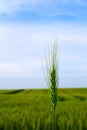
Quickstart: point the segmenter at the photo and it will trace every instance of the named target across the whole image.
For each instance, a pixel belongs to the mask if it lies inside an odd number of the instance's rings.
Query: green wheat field
[[[50,93],[48,89],[33,89],[29,90],[0,90],[0,130],[49,130],[53,129],[51,127],[51,110],[50,97]],[[75,88],[76,89],[58,89],[58,100],[56,109],[55,130],[87,130],[87,88],[82,88],[84,89],[78,88],[79,89]]]

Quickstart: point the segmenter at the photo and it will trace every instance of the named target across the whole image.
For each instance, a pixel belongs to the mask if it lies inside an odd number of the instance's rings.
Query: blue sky
[[[87,1],[83,0],[46,0],[48,1],[40,0],[1,0],[0,3],[0,89],[19,88],[46,88],[46,85],[43,72],[43,66],[45,69],[45,58],[44,58],[47,45],[52,46],[55,40],[58,39],[59,53],[59,87],[87,87],[87,59],[86,61],[87,52]]]

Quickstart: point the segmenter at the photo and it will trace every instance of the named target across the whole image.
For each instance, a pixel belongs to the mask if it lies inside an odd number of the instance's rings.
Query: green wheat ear
[[[52,111],[52,130],[56,129],[55,128],[55,110],[57,103],[57,95],[58,81],[59,80],[58,77],[58,72],[57,57],[57,43],[55,44],[54,45],[51,51],[51,54],[47,55],[49,56],[47,60],[46,69],[47,70],[46,79],[48,87],[50,90],[51,101]]]

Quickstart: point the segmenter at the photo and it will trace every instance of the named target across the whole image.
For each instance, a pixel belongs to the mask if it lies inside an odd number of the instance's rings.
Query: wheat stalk
[[[54,44],[54,45],[51,51],[51,54],[47,55],[49,56],[47,60],[48,60],[46,66],[46,68],[47,72],[46,70],[47,73],[45,77],[46,77],[47,84],[50,90],[51,101],[52,111],[52,130],[56,129],[55,128],[55,110],[57,103],[57,95],[58,81],[58,77],[57,73],[58,69],[57,60],[57,44]]]

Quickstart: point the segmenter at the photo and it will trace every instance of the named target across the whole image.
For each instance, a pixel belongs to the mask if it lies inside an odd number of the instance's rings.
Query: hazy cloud
[[[60,70],[61,74],[67,70],[67,72],[73,70],[73,72],[76,72],[76,68],[78,68],[77,70],[84,73],[84,71],[80,71],[83,70],[83,66],[84,68],[84,70],[87,71],[86,67],[87,63],[86,59],[87,51],[87,38],[86,34],[87,26],[85,25],[82,26],[78,25],[72,25],[74,26],[67,24],[60,24],[52,25],[54,24],[49,25],[43,24],[38,26],[37,24],[19,25],[4,25],[4,24],[0,26],[0,72],[1,74],[2,72],[3,76],[9,75],[10,77],[13,76],[35,76],[35,75],[39,76],[38,74],[42,73],[41,71],[43,64],[45,53],[46,44],[53,44],[56,37],[58,40],[59,44],[60,64]],[[34,73],[30,71],[34,69]],[[69,70],[66,68],[70,68]],[[85,68],[84,65],[84,63],[85,64]],[[67,28],[67,33],[66,31]],[[29,74],[31,73],[32,75]],[[82,65],[82,69],[81,68]]]
[[[46,1],[42,0],[14,0],[16,1],[12,0],[0,0],[0,14],[10,15],[14,15],[13,14],[17,12],[15,11],[26,10],[35,11],[42,15],[47,15],[51,16],[54,15],[59,15],[63,14],[73,16],[75,15],[74,12],[78,13],[77,12],[75,8],[75,10],[71,10],[73,9],[71,8],[76,6],[79,9],[78,7],[81,6],[85,6],[83,7],[87,6],[87,2],[83,0],[50,0]]]

